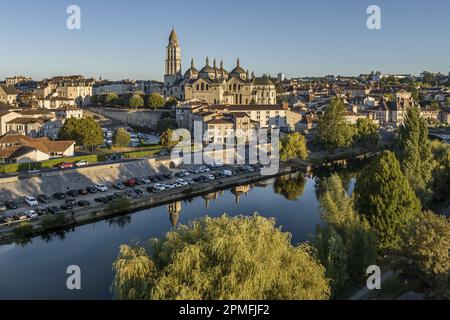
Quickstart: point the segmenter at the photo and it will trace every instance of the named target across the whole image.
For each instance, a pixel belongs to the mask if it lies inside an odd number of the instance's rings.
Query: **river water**
[[[144,240],[154,237],[161,237],[177,223],[186,224],[191,220],[205,215],[216,217],[226,213],[230,215],[250,215],[256,212],[265,217],[274,217],[283,231],[291,232],[293,245],[307,240],[314,235],[317,224],[321,224],[317,194],[318,177],[307,177],[297,174],[271,179],[257,183],[229,189],[190,200],[141,211],[129,215],[76,227],[66,231],[33,238],[30,242],[0,246],[0,299],[112,299],[110,288],[113,279],[112,264],[117,255],[119,246],[137,240]],[[69,276],[66,272],[67,266],[76,265],[81,268],[81,290],[67,290],[66,281]],[[353,188],[354,180],[347,171],[347,186],[350,192]]]

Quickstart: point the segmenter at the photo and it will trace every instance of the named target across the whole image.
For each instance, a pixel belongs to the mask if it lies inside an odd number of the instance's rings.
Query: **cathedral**
[[[171,97],[175,97],[180,100],[198,99],[206,102],[212,104],[247,105],[251,104],[268,105],[272,105],[276,104],[276,89],[274,84],[268,76],[260,77],[256,77],[241,66],[239,58],[237,60],[236,67],[229,72],[224,69],[222,60],[218,66],[214,58],[212,65],[210,63],[209,58],[206,58],[205,65],[202,69],[198,70],[195,66],[194,60],[192,58],[190,67],[183,75],[181,64],[181,51],[177,33],[173,28],[169,37],[169,43],[166,49],[165,72],[164,83],[161,91],[164,96]]]

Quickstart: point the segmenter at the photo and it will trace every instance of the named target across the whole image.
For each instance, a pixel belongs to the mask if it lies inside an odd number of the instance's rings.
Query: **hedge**
[[[76,162],[82,160],[84,160],[90,163],[95,163],[100,162],[105,160],[105,154],[100,154],[98,155],[90,155],[74,157],[60,158],[56,158],[40,162],[24,163],[19,163],[7,164],[0,166],[0,173],[6,174],[7,173],[11,173],[23,171],[44,169],[47,168],[53,168],[59,164],[65,162]]]

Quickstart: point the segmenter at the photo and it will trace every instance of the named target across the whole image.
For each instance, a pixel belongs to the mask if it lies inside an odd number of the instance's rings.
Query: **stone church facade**
[[[239,57],[237,60],[236,67],[229,72],[224,69],[222,60],[218,67],[215,58],[211,66],[209,59],[206,57],[205,66],[199,70],[195,66],[193,58],[190,67],[183,75],[181,64],[181,49],[176,31],[173,29],[169,37],[169,43],[166,49],[165,71],[164,82],[163,86],[161,90],[162,94],[168,97],[175,97],[180,100],[189,100],[194,99],[203,101],[210,104],[248,105],[252,104],[263,105],[272,105],[276,104],[276,89],[274,84],[268,76],[258,77],[249,74],[248,70],[241,67]]]

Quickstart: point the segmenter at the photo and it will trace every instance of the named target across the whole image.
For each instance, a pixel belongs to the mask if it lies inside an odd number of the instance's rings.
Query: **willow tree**
[[[407,179],[401,170],[399,162],[393,152],[386,151],[380,156],[374,160],[370,166],[366,167],[358,178],[355,188],[355,207],[358,213],[362,214],[367,220],[378,236],[379,243],[379,247],[382,251],[399,247],[400,243],[400,231],[407,227],[412,220],[417,217],[421,210],[421,204],[409,184]]]
[[[188,226],[180,226],[159,239],[153,239],[144,245],[122,245],[117,258],[113,265],[115,275],[112,288],[116,297],[120,299],[193,299],[197,300],[230,299],[329,299],[330,290],[323,266],[316,260],[309,245],[291,246],[291,235],[275,227],[275,221],[256,215],[249,217],[230,217],[224,215],[218,218],[207,217],[190,222]]]

